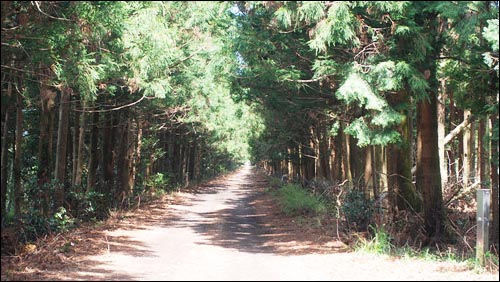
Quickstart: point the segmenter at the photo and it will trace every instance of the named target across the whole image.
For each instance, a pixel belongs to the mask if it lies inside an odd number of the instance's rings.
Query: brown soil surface
[[[1,256],[1,281],[18,280],[252,280],[466,280],[498,280],[498,273],[476,273],[464,264],[392,258],[348,252],[348,247],[337,238],[334,222],[321,221],[317,219],[291,218],[283,215],[268,193],[263,193],[267,186],[266,177],[255,169],[247,166],[231,174],[187,191],[176,193],[143,205],[138,209],[113,215],[110,219],[99,225],[86,225],[67,233],[47,236],[16,256]]]

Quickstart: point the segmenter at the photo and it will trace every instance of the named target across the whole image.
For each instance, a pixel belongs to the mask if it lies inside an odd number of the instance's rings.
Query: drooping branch
[[[90,113],[98,113],[115,111],[128,107],[135,106],[133,105],[137,104],[147,97],[144,94],[141,98],[134,102],[124,105],[114,108],[110,109],[100,110],[88,110],[84,108],[85,109],[81,110],[75,109],[74,111]]]

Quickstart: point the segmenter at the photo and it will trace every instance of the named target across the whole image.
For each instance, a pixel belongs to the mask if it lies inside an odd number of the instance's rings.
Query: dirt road
[[[251,167],[247,166],[223,179],[209,183],[196,193],[184,193],[177,200],[167,204],[158,204],[151,213],[136,217],[124,217],[119,228],[104,232],[98,236],[106,241],[104,254],[86,256],[73,261],[78,263],[53,272],[51,276],[47,276],[48,270],[40,270],[40,279],[107,280],[307,280],[498,280],[498,274],[480,274],[465,270],[464,266],[412,260],[397,260],[374,256],[338,251],[334,242],[330,245],[330,251],[316,252],[297,252],[289,251],[308,244],[298,240],[269,224],[267,211],[259,210],[262,188],[266,185],[264,177]]]

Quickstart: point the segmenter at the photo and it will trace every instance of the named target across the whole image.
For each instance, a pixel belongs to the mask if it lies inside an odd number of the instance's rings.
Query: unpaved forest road
[[[397,260],[367,255],[336,251],[334,243],[330,251],[321,253],[304,252],[298,254],[292,250],[305,242],[287,239],[288,246],[279,245],[285,236],[269,225],[265,214],[259,214],[255,207],[262,194],[262,188],[266,186],[265,178],[256,169],[246,166],[222,180],[209,183],[196,193],[183,193],[181,201],[177,200],[173,203],[160,205],[153,216],[145,216],[140,219],[124,218],[122,227],[111,231],[104,231],[109,251],[99,255],[87,256],[72,267],[66,267],[46,277],[47,270],[41,270],[38,277],[67,280],[255,280],[461,280],[498,280],[498,274],[478,274],[471,271],[461,271],[459,266],[442,263],[411,260]]]

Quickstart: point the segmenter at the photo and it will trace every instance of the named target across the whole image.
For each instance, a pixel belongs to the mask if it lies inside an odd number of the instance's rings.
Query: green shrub
[[[349,226],[359,231],[366,231],[372,215],[373,211],[373,202],[366,199],[362,191],[356,190],[349,190],[345,195],[342,200],[342,205],[341,210]]]
[[[316,196],[304,190],[300,185],[294,184],[288,184],[281,187],[276,193],[278,200],[283,211],[287,214],[292,216],[305,214],[320,215],[325,213],[327,209],[325,204]]]

